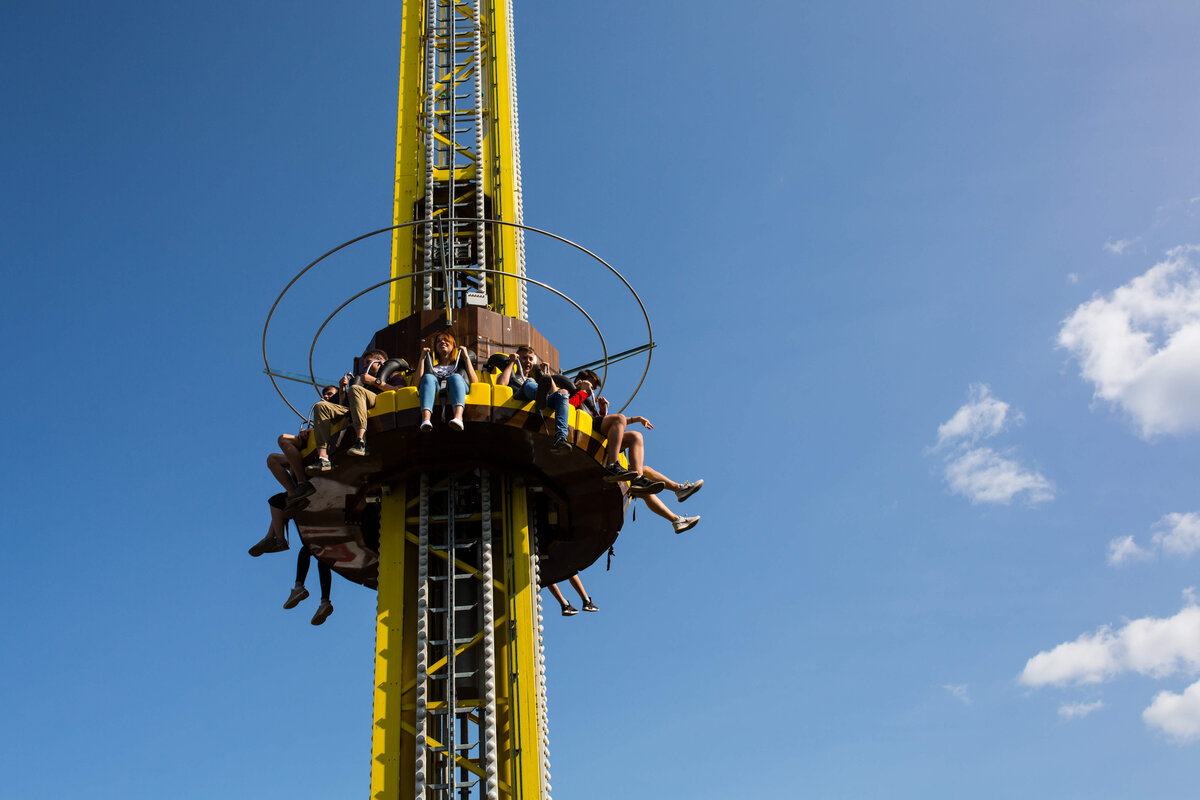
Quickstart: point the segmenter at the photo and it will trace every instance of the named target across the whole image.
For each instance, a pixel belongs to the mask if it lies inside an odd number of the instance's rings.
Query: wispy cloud
[[[1061,704],[1058,710],[1058,715],[1064,719],[1069,720],[1083,718],[1104,706],[1103,702],[1099,700],[1089,703],[1085,702],[1067,703]]]
[[[1107,563],[1112,566],[1118,566],[1137,561],[1145,561],[1154,558],[1153,553],[1140,547],[1135,541],[1132,535],[1115,538],[1109,542]]]
[[[996,436],[1011,426],[1021,424],[1025,417],[1018,411],[1012,411],[1009,404],[994,396],[986,384],[974,384],[969,387],[967,403],[960,407],[951,418],[938,427],[937,442],[933,449],[944,453],[944,477],[952,492],[966,497],[974,503],[1010,504],[1018,495],[1033,505],[1053,499],[1054,491],[1052,483],[1039,473],[1026,469],[1016,459],[985,446],[979,446],[979,441]]]
[[[968,684],[943,684],[942,688],[952,695],[952,696],[966,705],[969,705],[973,702],[969,692]]]
[[[1152,560],[1160,553],[1172,556],[1188,557],[1200,550],[1200,512],[1173,513],[1165,514],[1154,526],[1149,546],[1145,547],[1138,544],[1132,535],[1115,538],[1108,543],[1108,564],[1115,566],[1120,566],[1131,562]]]
[[[1125,411],[1145,438],[1160,434],[1181,434],[1200,431],[1200,404],[1194,401],[1200,393],[1200,275],[1195,262],[1200,253],[1200,247],[1187,245],[1170,250],[1163,261],[1106,296],[1098,296],[1080,306],[1062,323],[1057,341],[1079,361],[1082,377],[1094,385],[1095,396]]]
[[[1108,240],[1104,245],[1104,249],[1110,253],[1118,256],[1123,254],[1134,244],[1141,240],[1141,236],[1128,239]]]

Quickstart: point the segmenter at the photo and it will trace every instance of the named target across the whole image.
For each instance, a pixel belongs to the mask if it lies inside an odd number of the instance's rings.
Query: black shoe
[[[284,541],[277,540],[271,533],[248,549],[249,556],[257,557],[265,553],[281,552],[289,549],[288,544]]]
[[[598,609],[589,597],[588,601],[583,604],[582,610],[586,612],[596,612],[600,609]]]
[[[322,600],[311,620],[311,624],[315,626],[320,625],[333,613],[334,608],[331,602],[327,600]]]
[[[657,494],[665,488],[665,483],[661,481],[653,481],[643,476],[635,478],[631,481],[629,490],[631,495],[635,497],[640,497]]]
[[[574,608],[570,603],[562,606],[562,616],[568,617],[575,615],[579,613],[578,609]]]
[[[283,606],[284,610],[292,609],[309,596],[309,593],[305,587],[293,588]]]
[[[624,481],[631,481],[639,476],[635,470],[622,467],[616,462],[607,466],[603,478],[607,482],[613,483]]]
[[[355,444],[348,449],[347,454],[355,456],[365,456],[369,453],[364,439],[359,439]]]
[[[310,499],[306,497],[294,499],[288,501],[283,511],[284,516],[289,518],[308,507],[310,503]]]
[[[287,494],[289,501],[298,499],[308,497],[315,493],[315,488],[311,481],[305,480],[296,485],[293,489],[289,490]]]
[[[551,453],[557,455],[563,455],[567,454],[571,451],[572,446],[565,437],[560,436],[556,436],[551,447]]]
[[[306,473],[310,475],[314,475],[329,471],[332,469],[330,461],[327,457],[318,457],[313,463],[306,468]]]

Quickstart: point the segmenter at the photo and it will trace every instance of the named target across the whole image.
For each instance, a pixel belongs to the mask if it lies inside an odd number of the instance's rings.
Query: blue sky
[[[582,575],[602,612],[547,620],[554,788],[559,797],[1048,798],[1193,797],[1200,732],[1200,613],[1196,598],[1200,505],[1194,478],[1200,416],[1200,166],[1200,10],[1187,3],[874,3],[640,4],[636,10],[518,1],[517,57],[527,222],[581,242],[625,272],[648,303],[657,343],[651,376],[631,410],[654,420],[647,461],[680,480],[704,477],[705,489],[678,509],[704,518],[683,537],[643,509],[622,534],[611,572],[598,565]],[[9,427],[1,525],[11,564],[0,658],[0,782],[11,797],[332,797],[367,793],[374,593],[339,581],[329,622],[310,627],[311,603],[283,612],[294,559],[244,555],[267,524],[265,455],[295,422],[262,375],[258,341],[268,306],[291,275],[334,244],[389,223],[400,10],[398,3],[89,4],[16,1],[0,24],[2,337],[5,369],[23,412]],[[351,250],[295,295],[270,342],[279,368],[302,372],[314,328],[344,298],[387,275],[386,243]],[[590,301],[614,350],[644,342],[634,306],[570,251],[540,242],[531,248],[530,275]],[[318,343],[317,374],[338,374],[387,318],[383,295],[358,301]],[[597,357],[589,331],[550,297],[533,295],[532,319],[573,364]],[[614,396],[637,381],[631,366],[611,378]]]

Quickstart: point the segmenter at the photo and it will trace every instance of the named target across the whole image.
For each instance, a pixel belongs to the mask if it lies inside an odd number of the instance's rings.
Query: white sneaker
[[[419,429],[422,432],[428,432],[432,430],[432,424],[430,420],[425,420],[421,422]]]
[[[673,520],[672,524],[676,534],[682,533],[689,530],[699,523],[701,517],[697,515],[692,517],[678,516]]]
[[[682,502],[702,488],[704,481],[701,479],[696,481],[690,481],[680,485],[680,488],[675,491],[678,502]]]
[[[448,423],[450,426],[460,431],[464,431],[464,425],[462,420],[455,418],[451,418]]]

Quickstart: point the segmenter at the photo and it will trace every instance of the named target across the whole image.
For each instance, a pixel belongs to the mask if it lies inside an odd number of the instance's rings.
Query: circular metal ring
[[[308,366],[312,383],[317,384],[312,362],[316,344],[321,334],[330,321],[348,305],[359,298],[384,286],[425,274],[440,272],[439,268],[435,269],[417,271],[385,280],[371,286],[350,297],[329,314],[318,329],[310,346]],[[471,272],[482,272],[507,275],[540,286],[565,300],[585,316],[599,337],[605,361],[608,357],[606,342],[598,326],[585,309],[567,295],[542,282],[523,276],[517,276],[502,270],[473,268]]]
[[[501,225],[539,234],[566,244],[600,262],[624,284],[638,304],[646,324],[648,337],[647,359],[641,378],[627,401],[617,413],[623,412],[630,404],[640,390],[648,374],[652,357],[653,343],[652,328],[648,314],[640,297],[626,278],[608,262],[588,249],[566,238],[542,229],[517,223],[493,219],[443,217],[437,219],[429,218],[402,223],[371,231],[349,240],[331,249],[308,264],[293,277],[280,293],[271,307],[264,324],[261,346],[264,363],[268,377],[276,391],[287,406],[303,420],[308,418],[291,404],[281,390],[271,371],[266,349],[266,341],[270,323],[282,299],[291,288],[305,273],[330,256],[352,245],[369,238],[396,230],[436,222],[481,222]],[[502,274],[532,282],[557,294],[570,302],[585,315],[599,334],[599,329],[589,315],[573,300],[544,283],[510,272],[477,268],[471,271],[482,271]],[[350,299],[348,303],[365,293],[398,280],[427,273],[423,270],[381,282]],[[312,349],[310,347],[310,376],[316,389],[316,384],[311,365]],[[605,346],[604,381],[607,377],[607,351]],[[331,315],[322,326],[328,324]],[[604,337],[600,335],[603,347]]]

